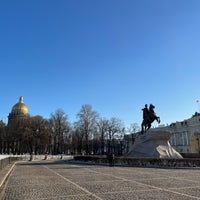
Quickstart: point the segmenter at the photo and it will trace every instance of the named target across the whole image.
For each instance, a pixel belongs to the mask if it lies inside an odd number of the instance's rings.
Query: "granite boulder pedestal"
[[[139,134],[136,138],[134,144],[131,146],[129,151],[127,155],[125,155],[129,157],[142,158],[174,158],[179,159],[184,158],[170,145],[169,140],[171,135],[170,131],[163,131],[150,129],[143,134]]]

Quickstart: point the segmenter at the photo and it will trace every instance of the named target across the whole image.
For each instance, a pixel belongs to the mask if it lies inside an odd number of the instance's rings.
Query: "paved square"
[[[74,200],[129,200],[144,200],[142,199],[151,200],[185,200],[200,199],[200,169],[172,169],[150,168],[124,167],[114,167],[94,165],[88,165],[74,164],[60,160],[61,161],[42,161],[24,162],[16,164],[14,170],[9,178],[4,190],[4,195],[3,200]]]

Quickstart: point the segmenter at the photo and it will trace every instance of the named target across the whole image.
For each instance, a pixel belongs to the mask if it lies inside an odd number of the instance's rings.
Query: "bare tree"
[[[36,154],[40,153],[44,153],[48,140],[47,141],[48,135],[46,125],[46,121],[43,117],[39,116],[33,116],[35,117],[17,118],[10,124],[9,125],[7,129],[7,139],[9,146],[7,146],[7,150],[9,154],[10,151],[14,154],[30,153],[31,154],[35,153]]]
[[[98,116],[97,112],[93,111],[91,105],[86,104],[84,105],[83,105],[79,113],[77,114],[78,122],[79,123],[81,127],[81,131],[83,132],[85,139],[85,146],[86,154],[89,154],[89,139],[93,139],[93,135],[92,134],[95,128],[96,124],[96,120]]]
[[[6,143],[6,125],[2,119],[0,122],[0,151],[1,155],[3,153],[5,153]]]
[[[115,139],[122,139],[123,135],[125,131],[122,121],[119,119],[114,117],[110,119],[108,125],[108,151],[109,153],[113,151],[114,151],[115,141]]]
[[[25,135],[30,133],[29,132],[30,125],[28,125],[28,123],[30,120],[29,116],[28,118],[16,118],[16,119],[11,122],[13,123],[8,124],[6,132],[6,153],[10,153],[17,154],[25,153],[29,152],[28,147],[28,136]]]
[[[135,134],[140,131],[140,125],[139,127],[138,123],[131,123],[130,127],[128,128],[128,132],[131,134]]]
[[[47,120],[45,119],[41,116],[35,116],[30,118],[30,131],[31,135],[30,136],[32,139],[32,143],[33,147],[32,148],[35,154],[43,154],[47,152],[47,149],[49,145],[48,142],[49,142],[48,137]]]
[[[62,109],[59,109],[54,112],[56,113],[52,113],[50,118],[49,121],[49,126],[51,135],[52,149],[53,152],[51,153],[56,154],[61,153],[65,151],[64,146],[64,137],[66,140],[66,135],[69,131],[69,124],[67,115],[66,115]]]
[[[134,143],[135,139],[137,133],[141,130],[139,125],[137,124],[139,123],[133,123],[129,125],[131,126],[129,127],[128,127],[127,131],[130,136],[131,134],[132,145]]]
[[[105,151],[105,143],[106,135],[109,129],[109,120],[101,118],[97,121],[97,125],[98,129],[97,131],[99,132],[99,136],[100,144],[101,154],[104,155]]]
[[[71,150],[73,153],[74,154],[81,154],[83,151],[84,135],[83,127],[82,126],[79,120],[78,122],[74,122],[72,130],[72,137],[71,146]]]

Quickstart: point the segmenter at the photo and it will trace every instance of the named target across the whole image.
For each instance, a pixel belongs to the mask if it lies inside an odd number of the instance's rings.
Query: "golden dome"
[[[25,105],[23,101],[23,97],[21,96],[18,103],[15,104],[12,108],[12,109],[11,113],[16,114],[28,114],[28,107]]]

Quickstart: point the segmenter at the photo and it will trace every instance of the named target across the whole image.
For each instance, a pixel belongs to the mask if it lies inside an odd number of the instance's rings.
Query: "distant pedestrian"
[[[44,160],[48,160],[47,159],[48,152],[45,152],[45,155]]]
[[[111,158],[111,166],[114,166],[115,162],[115,155],[116,154],[112,153]]]
[[[113,154],[112,152],[108,154],[107,159],[108,157],[109,166],[112,166],[110,167],[114,166],[114,163],[115,157],[114,152]]]
[[[33,159],[34,152],[32,152],[30,153],[30,157],[29,161],[32,161]]]

